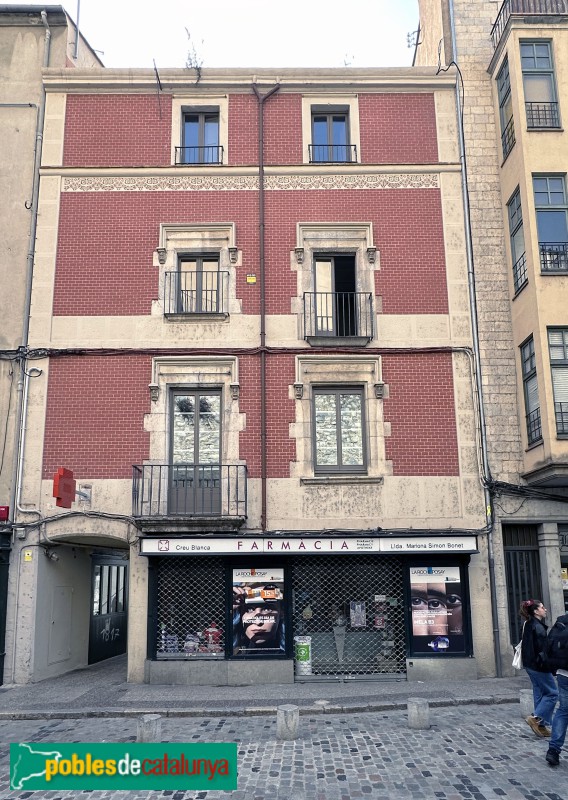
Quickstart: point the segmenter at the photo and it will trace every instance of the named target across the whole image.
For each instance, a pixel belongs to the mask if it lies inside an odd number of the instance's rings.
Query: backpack
[[[550,630],[547,638],[546,649],[546,661],[547,665],[556,669],[561,669],[568,670],[568,613],[557,619],[555,624]]]

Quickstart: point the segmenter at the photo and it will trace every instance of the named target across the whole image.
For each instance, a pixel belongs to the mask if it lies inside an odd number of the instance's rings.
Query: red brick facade
[[[102,166],[167,166],[171,164],[171,142],[172,108],[170,94],[141,94],[73,95],[67,96],[63,166]],[[357,160],[363,164],[382,164],[435,163],[438,159],[434,98],[432,94],[359,94],[359,106],[361,150]],[[302,138],[302,95],[273,94],[265,103],[265,164],[298,165],[303,161]],[[228,166],[258,164],[258,102],[251,88],[250,94],[231,94],[229,100],[229,129]]]
[[[244,313],[259,314],[259,285],[246,284],[246,273],[258,273],[258,198],[256,192],[201,192],[119,192],[62,194],[57,265],[53,311],[56,316],[137,315],[150,313],[151,301],[158,298],[159,270],[153,266],[153,251],[157,247],[160,223],[234,221],[237,229],[237,243],[244,256],[237,278],[237,296],[242,299]],[[384,314],[445,314],[448,308],[442,222],[439,190],[432,189],[382,189],[378,190],[300,191],[266,192],[267,314],[291,314],[291,298],[297,296],[297,273],[290,268],[290,252],[295,248],[296,222],[372,221],[382,269],[376,272],[376,292],[382,299]]]
[[[147,316],[158,295],[160,269],[152,264],[161,223],[234,222],[242,263],[237,270],[235,291],[244,315],[260,314],[260,284],[247,284],[247,273],[259,274],[258,192],[245,190],[63,192],[61,196],[53,309],[54,316]],[[448,314],[448,299],[440,190],[433,188],[346,189],[340,188],[265,191],[266,314],[289,315],[298,292],[298,274],[290,262],[298,222],[372,222],[380,267],[375,272],[375,292],[384,315]],[[151,354],[53,357],[50,364],[43,473],[48,479],[60,465],[73,469],[77,478],[130,478],[132,465],[149,459],[149,435],[144,429],[144,415],[150,411]],[[452,359],[449,353],[383,354],[384,379],[391,391],[384,403],[384,418],[392,427],[385,448],[395,476],[459,474]],[[64,159],[65,167],[171,167],[171,97],[165,93],[158,98],[156,94],[74,95],[67,96]],[[432,94],[359,94],[362,164],[429,164],[438,160],[434,98]],[[295,441],[290,438],[290,425],[295,422],[295,402],[289,396],[295,377],[294,352],[266,355],[267,417],[267,478],[287,478],[296,455]],[[265,105],[265,164],[298,165],[302,163],[302,95],[281,93],[270,98]],[[261,476],[260,385],[260,355],[243,351],[239,355],[240,412],[246,414],[246,428],[240,434],[240,458],[246,461],[250,478]],[[258,103],[252,91],[229,96],[229,166],[258,164]],[[189,343],[171,339],[171,352]],[[240,346],[228,340],[219,342],[220,349]],[[380,314],[377,340],[370,346],[381,348]],[[136,348],[137,342],[124,342],[127,348]],[[300,336],[297,352],[305,346]]]
[[[149,456],[149,435],[144,429],[144,415],[150,411],[150,399],[148,385],[151,374],[151,358],[147,356],[108,355],[104,356],[84,355],[50,359],[43,467],[43,477],[49,479],[58,468],[63,466],[74,471],[76,479],[128,479],[132,477],[132,464],[141,464]]]

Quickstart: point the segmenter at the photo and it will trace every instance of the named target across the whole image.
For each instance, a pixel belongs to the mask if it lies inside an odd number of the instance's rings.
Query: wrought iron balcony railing
[[[133,517],[204,517],[213,518],[230,517],[247,518],[247,469],[245,465],[207,464],[152,464],[133,467]]]
[[[543,273],[553,272],[568,273],[568,242],[549,243],[543,242],[539,242],[541,270]]]
[[[568,434],[568,402],[554,402],[555,410],[556,428],[557,434]]]
[[[343,338],[363,338],[371,341],[373,335],[373,316],[372,297],[371,293],[342,292],[304,293],[304,339],[321,337],[338,339]]]
[[[357,163],[357,154],[356,145],[316,145],[312,144],[308,146],[309,152],[309,163]]]
[[[558,102],[525,102],[528,128],[560,128],[559,106]]]
[[[504,0],[492,29],[491,35],[494,48],[498,46],[508,21],[511,16],[517,15],[524,17],[563,14],[568,14],[568,0]]]
[[[209,145],[205,146],[175,147],[175,165],[201,164],[223,164],[223,146],[219,145]]]
[[[526,415],[527,432],[528,444],[530,445],[542,440],[542,432],[540,408],[538,408]]]
[[[513,117],[511,117],[501,135],[502,143],[503,159],[505,160],[511,151],[516,141],[515,137],[514,122]]]
[[[225,271],[201,271],[197,272],[181,271],[165,272],[164,283],[164,315],[182,314],[187,315],[215,313],[221,314],[227,313],[227,304],[229,273]]]
[[[514,289],[516,295],[527,283],[528,281],[527,273],[526,256],[524,252],[516,261],[513,267]]]

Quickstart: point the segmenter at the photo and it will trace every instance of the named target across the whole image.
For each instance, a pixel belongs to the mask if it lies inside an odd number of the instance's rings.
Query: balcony
[[[223,164],[223,146],[219,145],[208,145],[206,146],[193,146],[189,147],[177,146],[175,149],[175,165]]]
[[[540,408],[533,409],[533,411],[526,415],[527,435],[529,446],[542,440],[542,430]]]
[[[173,528],[190,529],[206,524],[209,530],[235,529],[243,525],[247,517],[247,469],[245,465],[207,464],[150,464],[133,466],[132,512],[141,527],[147,532],[168,532]]]
[[[560,127],[559,106],[558,102],[525,102],[526,113],[527,117],[527,127],[530,129],[552,129]]]
[[[328,144],[316,145],[312,144],[308,145],[309,155],[309,163],[357,163],[357,152],[356,145],[349,145],[345,144],[335,145]]]
[[[524,252],[514,264],[513,269],[514,289],[515,295],[519,293],[523,287],[527,284],[528,280],[527,274],[526,255]]]
[[[509,20],[513,16],[518,16],[526,19],[529,23],[531,15],[538,17],[562,14],[568,14],[568,0],[505,0],[502,5],[491,32],[493,47],[496,49],[500,42]]]
[[[557,435],[568,435],[568,402],[555,402],[555,411],[556,429]]]
[[[229,273],[225,271],[185,271],[165,272],[164,283],[164,316],[183,315],[214,314],[227,314],[227,305]]]
[[[334,346],[341,344],[360,346],[368,343],[373,337],[373,310],[371,293],[345,292],[332,292],[314,293],[304,293],[304,338],[311,344]]]
[[[541,271],[543,274],[554,273],[568,273],[568,242],[563,242],[553,243],[539,242]]]

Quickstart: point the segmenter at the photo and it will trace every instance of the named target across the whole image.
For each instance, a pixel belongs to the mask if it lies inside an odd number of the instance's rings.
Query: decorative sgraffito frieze
[[[63,184],[63,192],[145,192],[168,191],[243,191],[258,190],[258,176],[223,175],[219,176],[166,176],[131,177],[125,176],[102,176],[64,177]],[[295,190],[356,189],[410,189],[439,188],[439,175],[434,173],[386,173],[382,174],[290,175],[270,175],[265,177],[265,189],[270,190]]]
[[[258,176],[170,176],[165,176],[131,177],[124,176],[74,177],[64,177],[63,186],[63,192],[133,192],[180,191],[215,191],[258,190]]]
[[[429,173],[387,173],[381,174],[291,175],[266,176],[265,181],[266,189],[281,190],[362,189],[431,188],[439,188],[439,178],[437,174]]]

